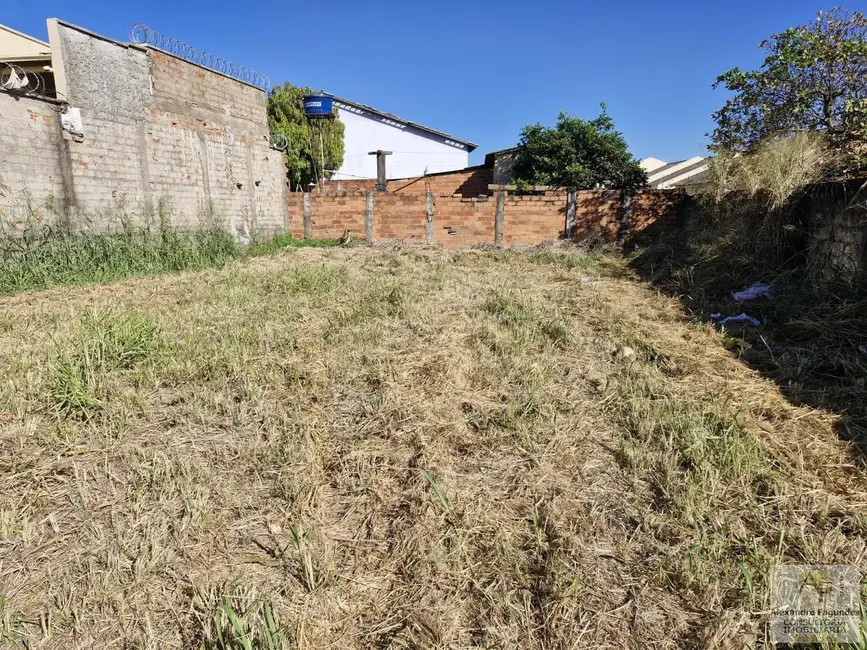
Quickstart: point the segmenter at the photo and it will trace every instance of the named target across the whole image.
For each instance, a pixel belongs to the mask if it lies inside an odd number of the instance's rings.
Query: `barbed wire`
[[[44,96],[46,93],[46,86],[45,82],[40,74],[32,71],[26,71],[19,65],[4,61],[0,61],[0,89],[13,93],[29,96]]]
[[[129,35],[131,40],[135,43],[149,45],[195,64],[215,71],[260,88],[267,91],[271,85],[268,76],[242,65],[231,62],[211,53],[203,51],[192,45],[160,32],[144,24],[137,23],[132,26]]]
[[[288,147],[288,141],[285,135],[278,133],[272,133],[269,139],[269,143],[272,148],[279,151],[285,151]]]

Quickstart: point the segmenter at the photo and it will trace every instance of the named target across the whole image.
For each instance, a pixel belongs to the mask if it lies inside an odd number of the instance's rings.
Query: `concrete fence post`
[[[434,246],[435,242],[434,233],[434,199],[432,191],[426,191],[426,213],[425,232],[427,245]]]
[[[570,240],[574,239],[575,235],[576,198],[576,192],[575,188],[569,188],[567,195],[566,218],[565,229],[564,234],[566,239]]]
[[[497,202],[495,216],[495,226],[494,241],[496,245],[501,245],[503,237],[504,216],[505,196],[505,190],[499,190],[497,194]]]
[[[312,231],[310,194],[306,192],[303,195],[303,212],[304,234],[304,238],[308,239],[312,238]]]
[[[366,192],[365,233],[366,243],[371,246],[374,241],[374,199],[375,193],[370,191]]]
[[[628,235],[630,223],[630,206],[631,192],[625,189],[621,191],[619,213],[619,226],[617,236],[617,243],[622,245],[626,240]]]

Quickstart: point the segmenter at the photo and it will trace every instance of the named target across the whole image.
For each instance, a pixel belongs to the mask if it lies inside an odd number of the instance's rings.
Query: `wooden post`
[[[303,211],[304,233],[304,238],[309,240],[312,236],[311,207],[309,192],[305,192],[303,195]]]
[[[366,242],[368,245],[372,245],[374,240],[374,192],[367,192],[366,197],[366,205],[365,226]]]
[[[575,188],[569,188],[567,195],[567,204],[565,230],[564,235],[566,240],[572,240],[575,236],[576,201],[577,195]]]
[[[426,241],[429,246],[434,246],[435,242],[434,233],[434,199],[432,191],[426,191],[426,220],[425,227]]]
[[[494,240],[495,244],[500,245],[502,244],[503,234],[504,214],[505,198],[505,190],[499,190],[497,194],[497,202],[495,216],[495,227]]]

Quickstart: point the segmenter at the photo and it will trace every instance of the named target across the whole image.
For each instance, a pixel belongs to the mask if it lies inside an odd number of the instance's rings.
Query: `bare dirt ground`
[[[37,648],[763,648],[768,569],[775,562],[849,563],[865,568],[866,480],[859,463],[833,433],[834,414],[793,406],[768,382],[733,358],[710,326],[686,322],[678,302],[649,290],[613,258],[561,251],[516,253],[349,249],[298,249],[218,270],[0,298],[0,643]]]

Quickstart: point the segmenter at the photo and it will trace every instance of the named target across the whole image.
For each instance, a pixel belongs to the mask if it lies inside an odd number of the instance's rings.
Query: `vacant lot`
[[[712,327],[687,323],[678,304],[632,279],[617,260],[573,252],[512,253],[299,249],[210,271],[0,298],[0,640],[36,648],[592,648],[762,648],[768,567],[776,561],[853,563],[866,567],[867,482],[859,461],[833,434],[834,415],[792,406],[768,383],[731,356]]]

